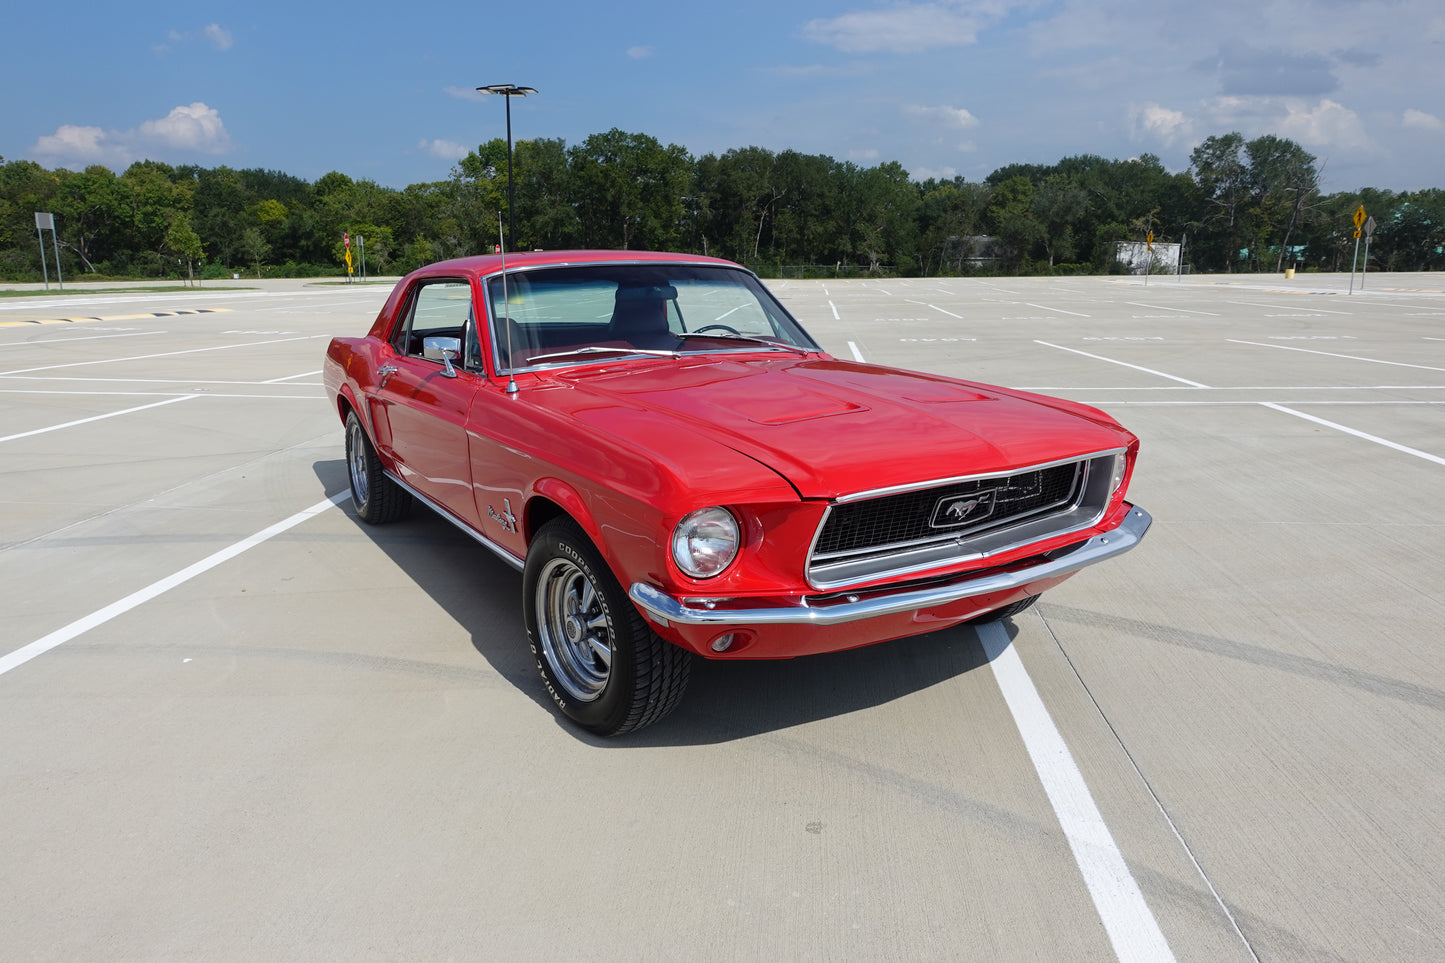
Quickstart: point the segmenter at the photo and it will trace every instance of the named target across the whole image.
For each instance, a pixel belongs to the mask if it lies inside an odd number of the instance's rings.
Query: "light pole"
[[[507,242],[510,246],[515,243],[515,211],[512,166],[512,141],[510,115],[510,97],[515,96],[525,96],[539,92],[533,88],[509,84],[495,84],[476,88],[480,93],[503,96],[506,101],[508,199],[508,229]]]

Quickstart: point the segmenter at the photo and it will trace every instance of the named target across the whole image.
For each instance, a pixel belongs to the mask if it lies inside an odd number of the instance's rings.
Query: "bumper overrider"
[[[1132,505],[1121,524],[1115,529],[1045,555],[1035,564],[922,587],[911,587],[875,593],[838,593],[817,599],[767,606],[735,607],[731,599],[679,599],[645,583],[633,583],[628,593],[636,605],[661,624],[681,627],[774,626],[830,626],[942,608],[988,596],[1000,598],[1024,588],[1059,581],[1085,567],[1126,552],[1139,544],[1153,520],[1144,509]]]

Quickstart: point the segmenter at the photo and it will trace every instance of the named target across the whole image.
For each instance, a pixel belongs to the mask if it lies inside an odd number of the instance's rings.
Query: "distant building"
[[[1129,273],[1141,275],[1147,271],[1152,274],[1173,274],[1179,271],[1181,248],[1180,243],[1154,242],[1150,251],[1147,242],[1116,241],[1116,261],[1125,266]]]
[[[947,239],[942,260],[959,268],[965,265],[979,267],[993,265],[998,259],[994,237],[986,235],[976,236],[951,236]]]

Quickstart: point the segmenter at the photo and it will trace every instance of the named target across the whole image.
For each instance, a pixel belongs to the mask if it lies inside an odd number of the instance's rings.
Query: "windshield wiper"
[[[808,349],[784,342],[741,334],[723,333],[713,333],[683,332],[674,334],[681,340],[700,339],[708,339],[743,342],[762,345],[775,349],[795,351],[805,355],[810,353]]]
[[[662,357],[674,357],[677,353],[673,351],[614,347],[589,345],[549,354],[536,356],[527,359],[526,364],[530,366],[540,362],[583,355],[605,354],[614,355],[642,355]]]

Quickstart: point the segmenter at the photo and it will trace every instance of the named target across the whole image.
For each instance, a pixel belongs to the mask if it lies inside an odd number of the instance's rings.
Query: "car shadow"
[[[602,747],[677,746],[721,743],[776,731],[889,703],[987,665],[984,649],[973,629],[962,627],[836,653],[787,660],[737,661],[694,659],[690,684],[679,708],[662,721],[639,732],[615,738],[598,738],[571,724],[554,706],[542,685],[529,652],[521,607],[521,574],[437,514],[417,504],[407,519],[382,526],[369,525],[357,517],[348,499],[339,505],[361,532],[468,633],[472,645],[496,673],[549,712],[557,723],[582,741]],[[317,462],[313,469],[328,491],[345,490],[348,481],[343,460]]]

